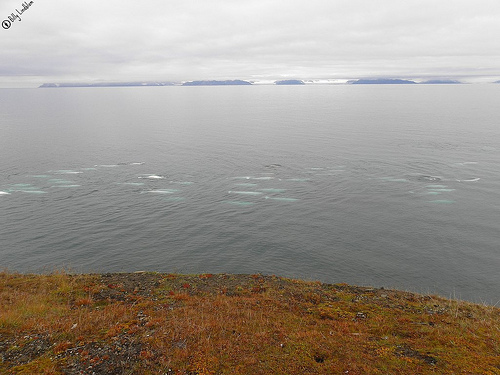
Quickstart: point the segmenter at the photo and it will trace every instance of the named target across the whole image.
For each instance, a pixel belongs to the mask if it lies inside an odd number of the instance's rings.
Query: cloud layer
[[[30,82],[34,85],[45,82],[136,80],[244,79],[257,80],[288,78],[313,79],[342,79],[383,76],[420,78],[443,77],[496,80],[500,78],[498,34],[500,35],[500,2],[496,0],[467,1],[461,0],[310,0],[306,1],[272,0],[188,0],[178,1],[148,0],[136,2],[86,0],[69,2],[33,0],[33,4],[22,15],[22,21],[15,20],[8,30],[0,29],[0,46],[3,57],[0,61],[0,84],[6,86]],[[0,6],[0,21],[22,7],[22,1],[4,0]]]

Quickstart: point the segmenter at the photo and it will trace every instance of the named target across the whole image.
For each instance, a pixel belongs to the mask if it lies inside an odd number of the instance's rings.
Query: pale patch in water
[[[430,188],[446,188],[446,185],[428,185],[425,187]]]
[[[230,205],[246,206],[250,206],[256,204],[252,202],[240,201],[223,201],[223,203],[232,204]]]
[[[140,186],[144,185],[144,183],[140,182],[139,183],[131,182],[126,182],[122,183],[115,183],[118,184],[125,185]]]
[[[79,171],[67,170],[57,170],[56,173],[63,174],[81,174],[84,172]]]
[[[273,193],[281,193],[286,191],[286,189],[269,188],[264,188],[266,189],[260,189],[261,191]]]
[[[472,178],[471,179],[459,180],[456,181],[460,182],[476,182],[480,180],[480,178]]]
[[[448,204],[455,203],[455,201],[451,200],[432,200],[434,201],[430,201],[430,203],[435,203]]]
[[[9,195],[12,193],[1,191],[0,190],[0,195]]]
[[[287,181],[300,182],[306,182],[311,180],[308,178],[290,178],[292,179],[287,179]]]
[[[48,180],[48,182],[56,184],[70,184],[74,181],[70,181],[62,179],[52,179]]]
[[[318,173],[314,175],[316,176],[335,176],[340,172],[346,172],[343,170],[334,170],[330,171],[330,173]]]
[[[182,185],[190,185],[194,184],[194,182],[188,181],[170,181],[170,183]]]
[[[146,179],[154,179],[152,180],[159,179],[165,179],[165,177],[164,176],[156,175],[146,175],[145,177],[141,177],[141,176],[137,178]]]
[[[11,187],[9,190],[9,191],[18,192],[22,192],[35,191],[39,190],[39,188],[31,185],[32,184],[13,184],[15,185],[11,185]]]
[[[48,178],[51,176],[47,175],[34,175],[31,177],[38,178]]]
[[[406,182],[409,180],[400,178],[386,177],[382,177],[378,179],[380,179],[380,180],[392,182]]]
[[[441,177],[437,176],[434,176],[425,175],[418,177],[418,180],[425,181],[441,181]]]
[[[430,190],[438,192],[451,192],[456,190],[454,189],[438,188],[432,188],[434,189],[430,189]]]
[[[259,184],[251,183],[238,183],[234,185],[237,186],[248,186],[246,187],[252,186],[256,186]]]
[[[50,187],[52,188],[70,188],[79,187],[82,185],[73,184],[75,185],[56,185]]]
[[[146,192],[150,193],[167,194],[173,194],[179,191],[180,190],[174,189],[156,189],[154,190],[150,190]]]
[[[262,192],[246,191],[228,191],[229,194],[233,194],[250,195],[259,195],[263,194]]]
[[[299,200],[295,198],[277,197],[270,197],[266,196],[265,199],[269,199],[278,201],[287,202],[294,202]]]

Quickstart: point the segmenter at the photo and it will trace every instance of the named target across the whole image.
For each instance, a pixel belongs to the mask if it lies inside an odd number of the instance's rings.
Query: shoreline
[[[420,374],[433,373],[448,374],[460,372],[500,373],[500,329],[500,308],[397,290],[305,281],[263,275],[211,274],[187,275],[138,271],[133,273],[73,274],[24,274],[0,272],[0,314],[0,373],[111,374],[270,374],[293,373],[330,374],[397,373]]]

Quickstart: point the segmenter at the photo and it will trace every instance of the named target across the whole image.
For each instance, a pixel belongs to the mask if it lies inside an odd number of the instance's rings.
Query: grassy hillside
[[[183,275],[150,273],[83,275],[54,274],[48,275],[25,275],[0,272],[0,374],[313,374],[500,374],[500,310],[496,308],[391,290],[364,288],[341,284],[331,285],[258,275]]]

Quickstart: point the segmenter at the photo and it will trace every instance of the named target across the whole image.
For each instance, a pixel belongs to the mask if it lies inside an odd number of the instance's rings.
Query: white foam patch
[[[39,190],[20,190],[18,191],[24,193],[37,194],[46,194],[47,192]]]
[[[137,182],[125,182],[123,183],[118,183],[116,184],[124,185],[139,186],[141,186],[145,184],[141,182],[135,183]]]
[[[454,189],[438,188],[434,188],[430,189],[431,191],[440,192],[451,192],[456,190]]]
[[[110,165],[95,165],[95,167],[111,168],[114,168],[120,166],[116,164],[112,164]]]
[[[79,187],[82,185],[73,184],[71,185],[56,185],[50,187],[52,188],[72,188]]]
[[[47,175],[34,175],[31,177],[38,178],[48,178],[51,176]]]
[[[0,195],[10,195],[11,193],[3,191],[0,191]]]

